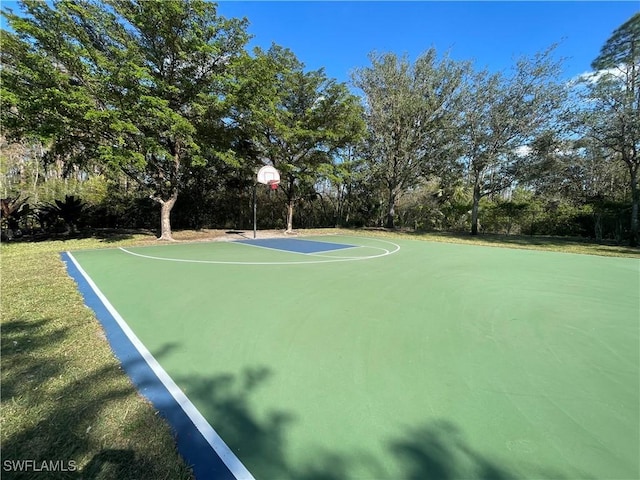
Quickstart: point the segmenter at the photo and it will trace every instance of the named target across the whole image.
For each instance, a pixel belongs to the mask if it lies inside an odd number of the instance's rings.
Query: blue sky
[[[369,65],[368,55],[371,51],[407,54],[412,61],[432,46],[441,54],[448,52],[454,60],[473,60],[477,69],[486,68],[492,71],[508,70],[521,55],[529,56],[559,42],[556,54],[564,59],[564,76],[568,79],[589,71],[591,63],[613,31],[640,10],[639,1],[540,1],[536,2],[496,1],[439,1],[259,1],[223,0],[218,2],[218,13],[227,17],[247,17],[250,22],[249,31],[254,37],[249,45],[268,48],[272,42],[291,49],[309,70],[324,67],[330,77],[347,82],[353,69]],[[2,7],[11,7],[18,12],[17,1],[0,0]],[[7,27],[0,19],[0,26]]]
[[[592,1],[554,2],[471,2],[453,1],[449,2],[315,1],[224,1],[218,2],[218,13],[227,17],[247,17],[250,22],[249,31],[254,37],[250,45],[268,48],[271,42],[290,48],[309,69],[324,67],[328,75],[341,81],[348,81],[351,69],[369,65],[368,54],[372,51],[406,54],[412,60],[432,46],[440,53],[448,52],[455,60],[473,60],[478,70],[487,67],[490,71],[508,70],[521,55],[529,56],[559,42],[557,55],[564,58],[564,77],[571,78],[590,70],[590,64],[614,30],[640,10],[639,2],[596,2]]]

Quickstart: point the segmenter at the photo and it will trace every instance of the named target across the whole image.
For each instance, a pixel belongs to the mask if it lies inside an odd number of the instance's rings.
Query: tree
[[[321,175],[322,166],[330,165],[337,150],[357,141],[363,130],[361,107],[358,98],[351,94],[345,84],[328,78],[322,69],[306,72],[303,65],[290,50],[274,45],[267,52],[256,48],[254,57],[246,57],[236,77],[238,82],[234,104],[234,121],[244,131],[259,162],[270,163],[280,171],[281,177],[280,187],[286,197],[287,209],[287,233],[293,230],[293,215],[296,202],[305,196],[315,194],[315,186]]]
[[[20,224],[23,219],[32,213],[31,209],[28,203],[29,198],[11,197],[0,198],[0,232],[2,240],[10,240],[17,236],[21,236]]]
[[[81,199],[71,195],[66,195],[64,201],[55,199],[53,203],[48,203],[44,205],[39,209],[41,214],[54,222],[59,218],[65,225],[67,233],[77,233],[78,229],[78,223],[85,213],[86,205]]]
[[[466,164],[470,183],[472,187],[471,235],[477,235],[480,199],[486,196],[502,191],[512,185],[517,176],[518,150],[525,146],[542,130],[552,125],[555,112],[561,107],[565,94],[564,87],[556,80],[560,70],[560,63],[552,60],[553,47],[530,58],[524,58],[518,61],[511,77],[506,77],[500,73],[491,74],[485,71],[477,72],[466,91],[460,140],[463,147],[462,161]]]
[[[138,182],[161,207],[161,239],[171,239],[170,213],[177,199],[180,185],[189,173],[189,165],[205,163],[213,158],[227,158],[208,145],[202,145],[200,133],[206,129],[200,124],[206,119],[215,125],[222,123],[221,103],[226,92],[228,66],[239,56],[247,39],[244,21],[219,17],[214,4],[201,0],[168,0],[161,2],[130,0],[107,0],[98,4],[87,0],[62,0],[49,5],[41,1],[23,0],[24,17],[7,11],[3,13],[16,34],[3,32],[8,47],[3,52],[3,90],[12,106],[3,118],[14,138],[30,132],[52,140],[54,153],[64,154],[68,162],[80,162],[96,158],[107,167],[120,169]]]
[[[587,203],[594,198],[606,198],[610,200],[620,201],[629,193],[624,177],[625,173],[622,164],[604,155],[603,149],[588,137],[574,138],[563,138],[556,132],[548,130],[543,132],[530,143],[527,155],[521,158],[522,164],[519,168],[519,184],[525,185],[538,195],[554,198],[564,198],[575,204]]]
[[[417,184],[422,175],[432,167],[432,163],[443,162],[452,157],[451,150],[455,144],[453,127],[456,114],[459,110],[460,88],[468,68],[467,63],[457,63],[444,57],[439,63],[435,49],[430,49],[416,60],[413,66],[406,57],[398,58],[394,53],[370,54],[371,67],[357,69],[353,76],[354,85],[363,91],[366,105],[367,143],[367,158],[374,177],[378,178],[386,192],[387,203],[386,216],[386,227],[394,228],[395,208],[400,195]]]
[[[337,153],[333,166],[326,172],[325,193],[333,204],[334,220],[334,226],[348,226],[353,219],[353,214],[359,203],[364,200],[361,194],[366,191],[365,196],[371,191],[366,188],[361,188],[366,181],[366,176],[363,168],[364,160],[359,154],[359,145],[351,145]]]
[[[630,225],[630,245],[637,246],[640,239],[639,234],[638,213],[640,201],[639,179],[640,161],[640,14],[636,14],[616,30],[603,46],[599,56],[593,61],[592,66],[596,73],[585,78],[583,83],[586,87],[579,117],[580,122],[586,129],[586,134],[605,150],[613,158],[623,163],[627,168],[632,203]]]

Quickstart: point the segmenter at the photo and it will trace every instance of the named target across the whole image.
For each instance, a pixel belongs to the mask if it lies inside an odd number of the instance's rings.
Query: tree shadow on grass
[[[172,459],[159,458],[159,454],[172,451],[175,447],[167,431],[158,434],[154,411],[135,399],[133,386],[122,378],[122,371],[116,362],[99,362],[95,368],[91,368],[91,359],[86,360],[89,366],[80,368],[65,359],[64,349],[73,348],[69,341],[70,333],[69,328],[51,328],[48,320],[13,319],[2,324],[2,407],[3,413],[1,477],[5,479],[81,479],[89,478],[105,480],[172,479],[186,479],[190,477],[188,467],[179,464],[177,453]],[[120,413],[126,408],[123,418],[116,418],[110,410],[117,405]],[[42,469],[42,462],[53,462],[55,470]],[[34,461],[36,465],[18,465],[19,461]],[[148,435],[153,427],[155,435]],[[153,449],[158,446],[158,457]]]
[[[2,400],[23,394],[28,390],[32,390],[37,384],[45,379],[54,377],[64,370],[64,362],[51,362],[45,357],[34,355],[42,348],[53,343],[58,342],[67,336],[68,328],[62,328],[43,335],[37,333],[50,321],[46,319],[34,321],[18,319],[3,324],[1,340],[2,366],[4,373],[2,385]]]
[[[153,238],[160,236],[148,230],[140,229],[90,229],[86,228],[74,233],[40,232],[25,235],[12,239],[10,243],[36,243],[52,241],[60,241],[77,240],[93,238],[105,243],[114,243],[135,238],[136,235],[144,235]]]
[[[153,231],[141,229],[93,229],[86,232],[87,237],[95,238],[105,243],[114,243],[126,240],[131,240],[137,235],[144,235],[150,238],[156,238],[158,235]]]
[[[625,255],[640,255],[640,248],[627,246],[613,242],[597,242],[592,239],[579,237],[562,237],[540,236],[511,235],[501,234],[482,234],[474,236],[469,233],[437,232],[404,232],[411,236],[420,238],[426,235],[438,238],[463,241],[464,243],[504,246],[506,245],[518,248],[537,247],[548,247],[559,251],[572,249],[570,247],[587,247],[590,252],[606,255],[618,254]]]
[[[130,466],[135,463],[135,453],[131,450],[105,450],[93,456],[90,462],[83,468],[82,477],[85,480],[90,480],[103,478],[107,475],[117,478],[126,478],[130,472]]]

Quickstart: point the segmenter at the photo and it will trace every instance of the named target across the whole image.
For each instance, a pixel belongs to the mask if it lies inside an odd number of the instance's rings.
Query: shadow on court
[[[352,452],[340,450],[340,439],[336,437],[335,450],[308,452],[307,457],[313,459],[301,465],[288,456],[287,429],[298,420],[289,412],[276,410],[259,416],[250,408],[252,392],[273,378],[275,373],[266,368],[260,367],[246,370],[237,375],[223,375],[213,378],[190,377],[179,380],[191,398],[200,398],[200,404],[206,405],[205,417],[220,420],[213,426],[254,476],[260,480],[347,480],[351,478],[363,478],[381,480],[450,480],[464,478],[503,480],[522,478],[522,472],[518,475],[483,456],[465,438],[464,432],[447,420],[430,421],[407,430],[401,438],[394,438],[387,442],[386,447],[393,461],[400,465],[402,474],[391,476],[379,459],[367,452]],[[567,478],[556,472],[539,465],[531,467],[524,478]]]
[[[172,478],[187,478],[188,474],[183,466],[174,466],[172,471],[161,470],[163,464],[150,454],[154,440],[146,436],[150,412],[133,408],[128,417],[109,420],[120,423],[127,434],[118,442],[101,440],[98,418],[104,419],[111,402],[120,402],[132,392],[133,386],[119,381],[122,372],[116,364],[95,370],[89,375],[57,389],[55,380],[68,369],[63,355],[49,356],[41,354],[51,342],[64,344],[70,327],[44,330],[48,320],[15,319],[5,323],[2,329],[3,385],[2,395],[3,415],[11,402],[27,398],[30,404],[46,407],[32,412],[33,417],[22,430],[8,435],[4,429],[2,441],[4,467],[6,460],[56,460],[85,459],[78,470],[42,473],[38,478],[122,480]],[[274,379],[277,373],[260,366],[237,373],[209,377],[196,375],[178,380],[190,398],[197,398],[206,406],[203,415],[216,420],[214,427],[258,480],[347,480],[351,478],[369,478],[379,480],[451,480],[461,478],[477,478],[501,480],[516,478],[508,469],[484,457],[465,439],[464,432],[446,420],[426,422],[407,430],[401,438],[390,439],[385,447],[394,461],[401,466],[401,476],[391,479],[383,464],[370,452],[341,451],[339,438],[333,450],[309,452],[307,462],[294,461],[288,454],[287,431],[298,419],[289,412],[278,410],[259,415],[251,408],[254,391]],[[559,474],[540,466],[532,466],[525,478],[563,478]],[[2,479],[35,479],[33,471],[3,470]],[[153,353],[158,360],[170,354],[176,346],[169,344]],[[84,459],[86,452],[95,451],[97,442],[99,453]],[[139,360],[130,360],[126,368],[134,368]],[[204,479],[218,477],[202,475]]]

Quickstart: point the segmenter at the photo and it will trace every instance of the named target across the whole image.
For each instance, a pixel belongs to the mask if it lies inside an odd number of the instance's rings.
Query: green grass
[[[391,238],[409,238],[433,242],[458,243],[465,244],[511,248],[550,251],[569,253],[605,256],[628,257],[640,258],[640,248],[621,245],[601,244],[592,242],[587,239],[556,237],[487,234],[475,236],[463,233],[429,233],[374,230],[365,229],[367,235]],[[345,233],[350,231],[344,229]]]
[[[114,243],[91,239],[2,245],[2,336],[1,340],[2,356],[1,438],[3,467],[10,460],[62,461],[69,471],[74,464],[76,471],[52,473],[16,472],[2,471],[2,478],[86,478],[122,480],[147,478],[175,480],[192,478],[189,470],[179,456],[170,430],[151,405],[138,395],[109,348],[101,328],[91,311],[85,307],[75,284],[68,276],[59,256],[59,251],[145,243],[149,238],[137,235]]]
[[[82,299],[59,257],[61,251],[156,243],[152,236],[140,234],[33,243],[2,244],[1,248],[2,390],[0,419],[3,461],[20,459],[74,461],[78,471],[57,476],[50,474],[45,478],[139,479],[191,479],[189,470],[177,454],[170,430],[150,405],[138,395],[116,360],[93,313],[83,305]],[[547,250],[596,255],[640,257],[640,250],[622,246],[597,245],[571,239],[439,234],[409,234],[367,230],[366,235],[383,238],[411,238],[421,240]],[[176,232],[176,239],[184,241],[206,240],[223,232]],[[353,230],[322,229],[299,232],[303,234],[340,233],[351,234]],[[4,471],[3,478],[35,478],[26,473],[22,476]]]

